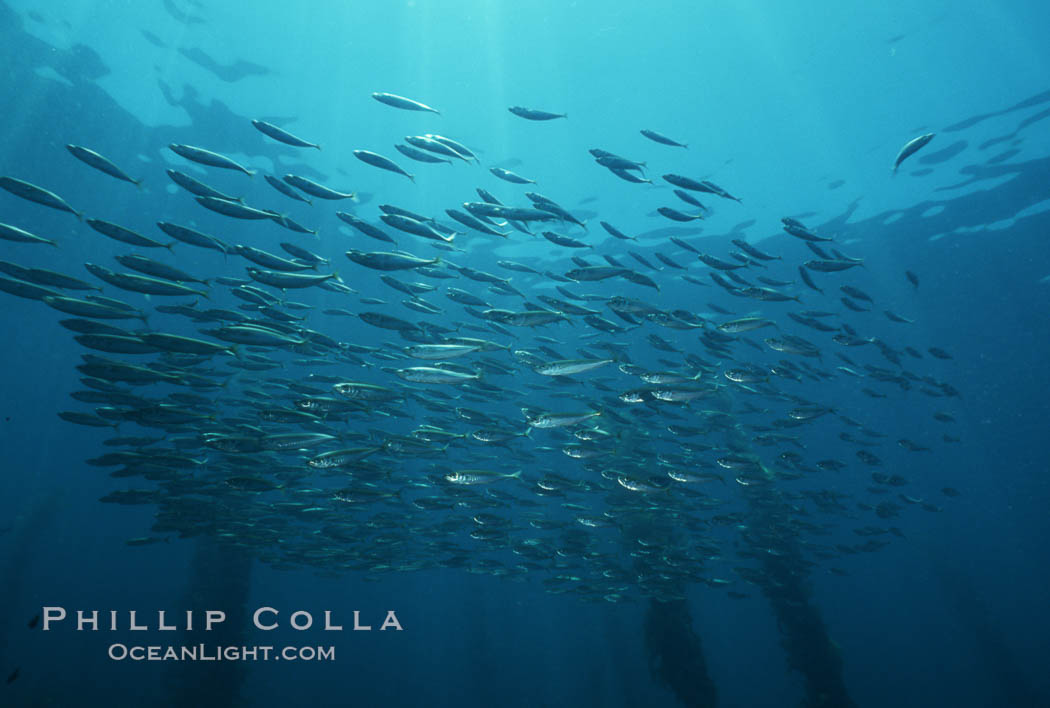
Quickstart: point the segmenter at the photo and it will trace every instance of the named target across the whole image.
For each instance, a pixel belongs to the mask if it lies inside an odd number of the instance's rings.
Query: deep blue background
[[[894,3],[874,11],[831,2],[796,10],[765,1],[685,7],[683,3],[433,2],[334,7],[328,3],[203,6],[180,3],[78,2],[0,5],[0,172],[52,188],[87,213],[150,233],[157,219],[192,221],[224,238],[273,250],[291,234],[235,224],[197,208],[163,176],[169,142],[197,143],[279,172],[316,170],[334,186],[379,194],[379,200],[430,214],[470,198],[478,183],[508,198],[521,193],[466,165],[411,166],[419,184],[367,168],[349,154],[359,147],[389,154],[400,136],[434,130],[480,148],[485,165],[514,157],[543,192],[569,205],[599,195],[587,208],[634,234],[665,225],[644,216],[663,201],[596,168],[584,152],[591,146],[651,158],[655,175],[671,170],[710,176],[746,201],[718,206],[704,234],[724,234],[743,220],[758,219],[746,234],[764,248],[802,258],[802,246],[776,234],[779,216],[809,212],[868,262],[863,286],[887,306],[919,321],[916,342],[953,351],[954,362],[929,364],[964,393],[954,407],[961,442],[921,459],[894,459],[930,494],[946,484],[964,491],[939,514],[915,512],[897,520],[907,539],[837,563],[850,575],[815,574],[813,596],[842,652],[849,691],[863,706],[1006,705],[1020,683],[1049,696],[1046,610],[1047,386],[1050,162],[1046,99],[1005,111],[1047,89],[1045,35],[1050,15],[1042,3]],[[0,671],[21,667],[20,680],[0,689],[3,705],[106,705],[166,691],[170,666],[114,664],[104,657],[110,635],[29,632],[24,624],[43,605],[122,610],[184,607],[193,541],[130,549],[122,541],[146,533],[149,509],[98,504],[113,482],[82,461],[103,451],[100,432],[60,422],[54,412],[72,409],[79,350],[43,304],[7,297],[0,308],[4,463],[0,487]],[[447,571],[385,576],[374,583],[255,567],[249,605],[349,613],[398,610],[405,632],[281,637],[282,641],[337,645],[338,664],[251,665],[243,694],[252,705],[674,705],[670,693],[650,677],[641,638],[643,604],[589,604],[543,593],[541,586]],[[740,602],[705,587],[689,592],[697,627],[724,706],[779,706],[797,703],[801,682],[788,672],[772,614],[760,593]],[[0,218],[62,242],[59,250],[0,242],[1,258],[84,276],[83,261],[106,263],[125,250],[65,215],[25,203],[0,193]],[[299,241],[335,258],[352,243],[329,210],[292,206],[258,179],[210,172],[206,181],[321,228],[322,241]],[[891,401],[855,401],[872,427],[940,435],[925,410]],[[145,180],[142,191],[94,173],[64,152],[68,142],[94,147]],[[325,146],[319,154],[280,149],[250,128],[252,117],[272,117]],[[406,94],[443,109],[442,117],[391,111],[368,98],[372,90]],[[901,143],[926,130],[939,134],[892,179],[888,169]],[[516,103],[569,113],[569,119],[547,125],[515,120],[505,110]],[[180,249],[179,267],[215,275],[225,267],[219,255]],[[520,240],[495,252],[503,258],[554,259],[555,249]],[[669,152],[636,134],[645,126],[689,142],[688,153]],[[706,291],[662,292],[660,302],[702,310]],[[199,49],[232,70],[221,77],[181,51]],[[363,293],[373,286],[343,260],[335,266]],[[897,337],[896,325],[872,318],[869,333]],[[905,268],[920,273],[918,294],[902,278]],[[841,479],[840,489],[858,492],[867,480]],[[170,7],[206,20],[184,25]],[[323,329],[335,333],[352,325],[330,318]],[[460,260],[480,257],[485,241]]]

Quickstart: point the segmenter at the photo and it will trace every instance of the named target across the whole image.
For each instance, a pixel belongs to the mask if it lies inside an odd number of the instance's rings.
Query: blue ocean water
[[[111,355],[80,346],[46,303],[4,294],[3,439],[8,461],[0,481],[1,705],[507,705],[536,706],[1047,705],[1046,508],[1048,181],[1046,8],[1038,3],[921,2],[866,9],[834,2],[798,7],[761,0],[739,4],[431,2],[240,4],[169,0],[156,3],[0,3],[4,123],[0,173],[55,191],[78,211],[166,241],[154,222],[170,221],[284,256],[282,241],[322,254],[354,294],[311,287],[286,296],[313,309],[281,309],[331,339],[396,355],[416,341],[322,309],[370,310],[508,344],[510,352],[475,352],[455,364],[489,361],[479,385],[407,384],[391,370],[432,363],[358,353],[241,349],[193,368],[216,386],[134,386],[134,393],[158,400],[174,391],[208,398],[197,423],[156,428],[124,422],[117,431],[68,423],[56,414],[99,407],[74,400],[84,353],[148,364],[160,357]],[[108,239],[75,217],[0,191],[0,221],[58,242],[58,248],[2,240],[0,261],[81,277],[151,316],[112,324],[202,338],[218,324],[155,311],[177,303],[256,314],[215,277],[245,278],[246,259],[186,245],[146,250]],[[334,425],[354,438],[303,452],[227,454],[203,444],[208,436],[299,430],[242,417],[255,407],[291,406],[296,385],[331,388],[310,374],[381,384],[409,393],[409,400],[359,411]],[[454,415],[456,406],[482,410],[518,434],[527,428],[520,407],[604,413],[592,424],[613,436],[587,461],[561,451],[579,439],[540,428],[498,447],[460,439],[372,457],[385,477],[316,474],[304,461],[326,450],[385,442],[431,424],[463,436],[481,427]],[[379,205],[397,205],[456,229],[455,252],[400,232],[397,247],[439,263],[448,280],[402,271],[392,276],[437,287],[422,297],[443,311],[429,316],[400,304],[407,298],[342,253],[393,250],[352,230],[334,215],[344,209],[382,227]],[[530,189],[554,200],[588,225],[538,224],[588,244],[571,250],[503,226],[505,240],[459,226],[444,211],[478,200],[477,186],[514,206],[528,207]],[[625,330],[606,335],[575,315],[547,327],[494,329],[445,296],[448,287],[465,288],[498,308],[523,311],[558,286],[603,298],[579,302]],[[219,644],[335,646],[336,661],[138,662],[107,657],[111,644]],[[123,271],[113,257],[139,252],[208,280],[209,299],[145,296],[103,284],[83,267],[88,262]],[[183,437],[199,467],[171,478],[120,477],[86,460],[127,448],[102,445],[113,436],[165,436],[147,456]],[[727,292],[673,236],[724,260],[739,238],[784,260],[749,264],[739,275],[793,281],[779,288],[802,302],[764,302]],[[358,195],[358,202],[295,203],[256,177],[194,164],[169,151],[172,142],[209,148],[271,176],[294,173]],[[207,212],[164,174],[179,169],[257,208],[274,209],[319,232],[317,237]],[[719,389],[718,404],[622,403],[620,394],[646,387],[636,373],[675,369]],[[801,284],[796,266],[818,256],[782,229],[782,217],[796,218],[865,267],[813,275],[824,295]],[[563,275],[580,255],[593,266],[612,258],[659,283],[660,291],[620,278],[578,284],[501,268],[500,259]],[[429,132],[451,137],[477,153],[478,163],[420,164],[398,153],[393,144]],[[676,223],[654,212],[660,206],[698,213],[674,195],[664,173],[713,181],[743,201],[693,191],[707,207],[703,221]],[[27,625],[47,607],[121,612],[121,630],[75,631],[70,618],[47,631]],[[567,381],[539,377],[522,350],[549,361],[545,343],[566,359],[615,354],[616,361]],[[641,315],[628,324],[606,306],[613,295],[705,319],[704,329],[675,328]],[[155,614],[215,609],[231,615],[221,633],[159,631]],[[735,339],[726,355],[711,345],[718,324],[751,314],[777,323]],[[593,147],[645,163],[646,184],[630,184],[594,162]],[[849,347],[786,316],[804,310],[831,311],[836,333],[879,341]],[[64,145],[95,149],[143,183],[138,188],[79,163]],[[523,476],[459,491],[443,475],[482,466]],[[289,629],[293,611],[332,612],[344,632]],[[258,118],[322,145],[321,151],[284,146],[254,130]],[[789,334],[819,345],[820,358],[777,354],[763,342]],[[787,358],[788,368],[739,385],[723,375],[741,362],[770,367]],[[498,294],[448,264],[499,274],[525,295]],[[416,176],[414,182],[356,160],[357,149],[385,154]],[[102,504],[98,499],[123,489],[160,490],[157,504]],[[371,99],[373,91],[409,96],[442,113],[402,111]],[[677,486],[664,472],[674,467],[721,473],[723,480]],[[331,492],[341,486],[396,496],[343,507]],[[857,286],[874,300],[871,314],[849,310],[839,286]],[[811,404],[834,409],[794,428],[784,423],[787,410]],[[261,606],[280,610],[281,630],[261,632],[248,619]],[[937,137],[891,173],[900,146],[926,132]],[[471,537],[485,512],[511,525],[488,541]],[[568,115],[549,121],[526,121],[506,109],[518,105]],[[220,481],[244,476],[281,484],[261,494]],[[762,476],[716,464],[734,455],[760,460]],[[277,365],[261,373],[228,366],[255,352]],[[537,181],[524,187],[496,179],[494,165]],[[647,128],[689,145],[664,147],[638,134]],[[577,485],[554,496],[536,491],[542,480]],[[131,609],[153,626],[139,634],[126,629]],[[430,512],[412,502],[426,496],[451,502]],[[768,433],[799,437],[766,446],[753,441]],[[637,241],[614,239],[598,222],[612,223]],[[703,428],[684,442],[667,425]],[[377,629],[394,609],[403,631]],[[186,498],[215,501],[195,517]],[[873,481],[872,473],[903,477],[903,486]],[[373,632],[351,632],[355,609]],[[857,458],[858,448],[879,456],[878,468]],[[932,449],[908,452],[900,438]],[[652,346],[654,333],[677,351]]]

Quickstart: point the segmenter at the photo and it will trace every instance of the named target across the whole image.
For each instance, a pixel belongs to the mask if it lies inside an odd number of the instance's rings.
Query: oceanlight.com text
[[[288,646],[280,647],[259,645],[253,646],[227,646],[202,644],[188,645],[128,645],[116,643],[109,646],[108,655],[111,660],[118,661],[306,661],[335,661],[335,646]]]

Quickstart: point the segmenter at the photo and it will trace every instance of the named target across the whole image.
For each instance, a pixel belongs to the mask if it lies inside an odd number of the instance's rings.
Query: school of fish
[[[778,224],[799,246],[790,253],[771,253],[748,240],[699,234],[698,224],[724,208],[746,213],[746,201],[701,174],[647,175],[646,163],[593,147],[589,156],[608,177],[639,185],[639,199],[676,195],[633,223],[613,223],[536,190],[537,178],[497,166],[476,173],[478,181],[516,191],[502,201],[484,186],[435,215],[384,203],[373,209],[355,193],[295,174],[263,174],[274,196],[311,213],[335,214],[342,231],[319,234],[278,210],[255,206],[207,184],[209,174],[247,180],[258,171],[210,148],[174,143],[165,149],[190,164],[166,172],[192,208],[291,232],[280,253],[225,241],[181,217],[156,212],[156,233],[142,233],[80,211],[55,192],[13,176],[0,177],[0,189],[41,207],[68,212],[76,238],[110,238],[128,247],[113,263],[88,263],[76,274],[19,265],[19,249],[64,245],[27,224],[0,224],[7,259],[0,260],[0,291],[36,303],[34,316],[56,316],[82,349],[77,407],[57,413],[64,422],[100,429],[101,449],[85,463],[114,481],[103,502],[154,508],[151,531],[128,545],[208,535],[243,548],[271,566],[365,575],[439,567],[540,582],[548,591],[613,602],[644,596],[676,598],[698,582],[747,598],[748,585],[770,584],[755,556],[793,554],[799,573],[821,568],[838,574],[844,556],[876,550],[902,533],[891,520],[911,510],[940,512],[939,499],[960,494],[933,470],[920,481],[901,473],[897,455],[915,455],[914,467],[935,468],[935,447],[960,441],[950,433],[958,390],[942,377],[952,354],[925,342],[913,319],[881,304],[864,290],[864,257],[791,215]],[[482,158],[462,140],[424,132],[393,144],[414,173],[388,155],[355,149],[361,163],[411,179],[456,161],[476,166]],[[936,440],[870,426],[897,405],[922,408],[945,432]],[[507,244],[511,239],[552,243],[563,257],[510,261],[461,243]],[[142,183],[94,149],[70,144],[67,151],[103,178]],[[666,237],[649,259],[634,247],[643,218],[664,219]],[[244,126],[297,151],[323,148],[268,121]],[[411,98],[376,92],[373,100],[438,123],[441,111]],[[639,131],[662,156],[687,163],[687,144],[647,128]],[[566,114],[513,106],[512,117],[556,128]],[[873,316],[900,326],[893,342],[864,333]],[[190,272],[181,253],[212,259],[221,276]],[[893,168],[932,139],[929,133],[904,145]],[[373,293],[381,282],[398,301],[359,296],[362,283]],[[879,276],[904,280],[918,298],[919,277],[910,271]],[[843,479],[866,490],[862,496],[839,491]]]

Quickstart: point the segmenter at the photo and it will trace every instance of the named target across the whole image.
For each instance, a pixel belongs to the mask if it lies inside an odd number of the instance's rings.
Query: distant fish
[[[382,221],[393,228],[415,235],[432,240],[448,243],[453,240],[453,236],[446,236],[435,229],[425,222],[400,214],[392,213],[384,213],[379,217]]]
[[[431,112],[440,115],[440,111],[417,101],[389,93],[375,92],[371,96],[381,103],[397,108],[405,110],[423,112]]]
[[[233,252],[264,268],[284,272],[298,272],[314,268],[313,264],[288,260],[260,249],[240,244],[233,247]]]
[[[283,227],[295,232],[316,235],[318,230],[314,229],[310,229],[299,224],[285,215],[275,214],[272,217],[274,222]]]
[[[628,236],[614,226],[605,221],[601,221],[600,224],[608,233],[616,238],[623,240],[636,240],[635,237]]]
[[[157,226],[166,234],[182,242],[187,244],[209,249],[216,250],[224,254],[229,253],[229,247],[218,239],[186,227],[167,222],[157,222]]]
[[[268,184],[281,193],[290,198],[299,201],[312,205],[312,201],[304,197],[298,192],[294,190],[291,186],[274,176],[267,174],[264,177]]]
[[[411,146],[400,144],[396,144],[394,147],[405,156],[416,161],[427,163],[444,163],[451,164],[451,160],[448,160],[429,153],[425,151]]]
[[[295,244],[284,242],[280,244],[281,248],[294,257],[305,262],[315,264],[327,264],[329,260],[311,252]]]
[[[196,196],[212,197],[229,201],[243,202],[243,198],[235,197],[227,195],[182,172],[173,169],[169,169],[165,171],[171,179],[178,185]]]
[[[863,291],[852,286],[845,285],[840,287],[840,290],[850,297],[859,300],[863,300],[871,303],[875,303],[872,297]]]
[[[353,153],[355,157],[369,165],[392,172],[408,177],[414,183],[414,176],[406,171],[390,159],[376,153],[365,150],[355,150]]]
[[[643,129],[639,132],[647,138],[653,141],[665,145],[685,148],[689,147],[687,145],[674,140],[655,131]]]
[[[42,301],[49,297],[60,297],[62,294],[57,291],[50,288],[26,281],[20,277],[16,277],[12,279],[0,277],[0,291],[20,297],[28,299],[40,300]],[[3,271],[17,270],[17,265],[14,269],[10,268],[4,267]]]
[[[462,224],[468,227],[487,234],[503,237],[509,236],[509,233],[501,232],[475,217],[464,212],[454,209],[446,209],[445,211],[448,216]]]
[[[406,136],[404,139],[406,143],[419,149],[465,161],[470,161],[468,157],[450,145],[447,141],[428,136]]]
[[[676,186],[689,190],[710,193],[723,198],[739,202],[743,201],[710,181],[697,181],[681,175],[673,174],[665,174],[662,179]]]
[[[376,270],[389,271],[419,268],[419,267],[438,264],[441,259],[423,259],[404,253],[376,252],[364,252],[352,249],[346,252],[347,258],[360,265]]]
[[[733,239],[731,242],[750,256],[757,259],[765,261],[776,260],[782,260],[782,256],[773,256],[764,252],[741,239]]]
[[[595,161],[599,164],[611,170],[636,170],[643,171],[647,163],[634,161],[627,158],[600,150],[595,155]],[[592,150],[592,155],[596,152]]]
[[[282,217],[279,213],[254,208],[238,202],[234,202],[210,197],[195,197],[196,201],[202,206],[217,213],[234,218],[252,220],[273,219]]]
[[[645,183],[652,184],[652,180],[635,175],[622,168],[608,168],[612,173],[625,181],[638,184]]]
[[[848,298],[844,297],[839,299],[845,307],[855,312],[871,312],[870,308],[865,308]]]
[[[903,161],[926,145],[935,137],[935,133],[928,133],[911,140],[904,145],[899,152],[895,160],[892,170],[895,175],[898,168]]]
[[[138,254],[125,254],[116,256],[115,260],[126,267],[152,277],[164,279],[176,282],[197,282],[208,286],[211,282],[206,279],[201,279],[172,266],[158,262]]]
[[[681,189],[675,189],[674,192],[681,200],[691,205],[701,209],[706,209],[707,207],[701,202],[686,191]]]
[[[320,145],[306,141],[270,123],[259,120],[252,120],[252,125],[261,132],[277,141],[296,147],[301,147],[321,149]]]
[[[431,140],[445,145],[451,148],[465,158],[470,159],[478,160],[477,155],[465,146],[457,141],[440,135],[427,133],[424,137]]]
[[[682,239],[674,236],[670,236],[670,241],[676,245],[684,249],[692,252],[699,255],[701,252],[691,245]]]
[[[395,240],[380,229],[372,225],[360,218],[352,214],[337,211],[336,216],[349,225],[361,233],[375,239],[396,245]]]
[[[493,175],[505,181],[516,184],[536,184],[535,180],[528,179],[506,169],[497,167],[493,167],[489,169]]]
[[[834,241],[829,237],[822,237],[814,233],[795,220],[781,220],[785,222],[782,228],[786,232],[791,235],[807,242]]]
[[[0,180],[0,188],[24,199],[52,208],[74,214],[78,219],[82,219],[82,214],[74,209],[59,196],[49,191],[19,179],[3,176]]]
[[[172,243],[162,243],[146,237],[118,224],[98,219],[86,219],[87,225],[96,231],[110,238],[133,246],[171,249]]]
[[[334,273],[319,275],[296,273],[290,273],[258,269],[249,267],[246,270],[250,278],[258,282],[281,289],[296,289],[318,285],[333,278],[338,280],[338,275]]]
[[[0,271],[23,282],[41,286],[45,289],[51,287],[79,290],[102,290],[99,287],[74,277],[48,270],[35,268],[28,268],[6,261],[0,260]],[[48,295],[60,295],[60,293],[49,290]]]
[[[118,179],[129,182],[138,186],[141,184],[141,179],[137,180],[131,177],[109,160],[98,153],[94,151],[84,147],[71,144],[67,144],[66,147],[72,155],[86,164],[94,168]]]
[[[518,106],[513,106],[507,109],[513,114],[528,120],[537,121],[546,121],[561,118],[567,118],[567,114],[559,114],[536,110]]]
[[[657,209],[658,213],[668,219],[679,222],[687,222],[704,218],[704,214],[691,215],[685,214],[669,207],[661,207]]]
[[[588,266],[571,270],[565,273],[566,278],[579,282],[594,282],[604,280],[609,278],[625,276],[629,271],[627,268],[614,266]]]
[[[814,259],[803,263],[804,267],[813,270],[826,273],[842,271],[863,264],[855,261],[848,260],[828,259]]]
[[[605,365],[613,361],[610,359],[577,359],[573,360],[560,360],[548,362],[534,367],[533,370],[537,373],[544,376],[566,376],[586,372]]]
[[[256,171],[246,168],[230,158],[220,154],[205,149],[187,145],[173,143],[168,146],[172,151],[188,160],[210,166],[239,171],[253,177]]]
[[[545,231],[542,235],[549,241],[560,246],[570,248],[590,248],[590,245],[578,240],[555,232]]]
[[[809,288],[819,293],[823,294],[823,290],[819,288],[811,278],[806,269],[802,265],[798,266],[798,271],[802,280]]]
[[[344,193],[333,190],[304,177],[292,174],[285,174],[282,179],[288,184],[306,193],[319,198],[331,200],[350,199],[355,199],[355,193]]]
[[[736,264],[731,263],[710,255],[708,254],[699,254],[698,259],[710,267],[720,270],[726,271],[733,270],[745,267],[744,265]]]
[[[41,237],[14,226],[0,223],[0,238],[7,241],[27,243],[45,243],[56,247],[59,245],[53,240]]]
[[[672,259],[660,252],[654,252],[655,257],[666,265],[673,268],[685,270],[685,267],[679,264]]]

